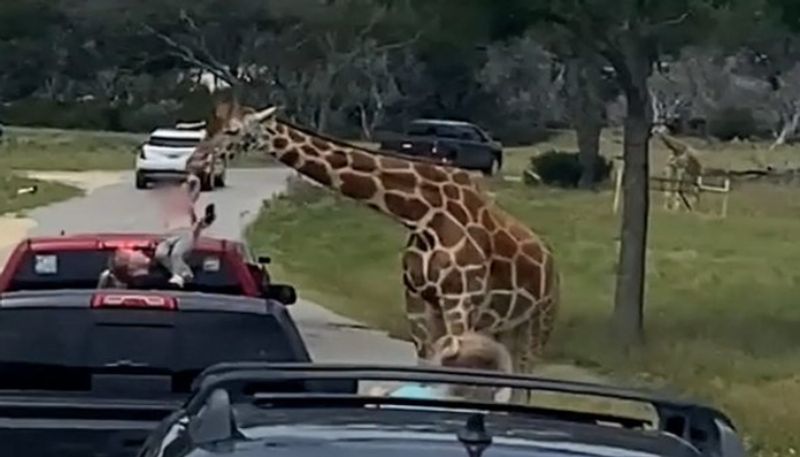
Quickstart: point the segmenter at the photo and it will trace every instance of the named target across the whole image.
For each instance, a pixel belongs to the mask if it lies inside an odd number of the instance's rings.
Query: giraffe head
[[[207,124],[207,137],[213,139],[219,146],[232,155],[245,154],[257,149],[276,133],[277,121],[276,117],[277,107],[272,106],[259,111],[240,105],[235,99],[231,101],[225,101],[217,103]]]

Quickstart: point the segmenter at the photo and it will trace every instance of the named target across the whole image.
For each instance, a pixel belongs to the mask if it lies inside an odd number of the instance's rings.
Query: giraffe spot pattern
[[[492,252],[492,242],[489,234],[482,226],[468,226],[467,231],[468,235],[483,254],[485,258],[490,257]]]
[[[516,286],[530,292],[533,296],[538,297],[542,296],[542,286],[541,282],[542,276],[542,270],[539,265],[528,258],[524,256],[518,256],[516,262],[515,261],[517,276]]]
[[[514,285],[512,281],[512,271],[510,262],[503,260],[495,259],[491,264],[490,268],[491,288],[501,290],[514,290]]]
[[[379,161],[382,168],[386,170],[411,170],[411,162],[402,160],[396,158],[390,157],[382,157]]]
[[[460,249],[459,248],[455,255],[455,260],[457,265],[472,265],[482,263],[485,258],[480,250],[475,245],[473,241],[469,238],[467,238],[465,243],[463,243]]]
[[[409,191],[413,189],[417,186],[418,182],[417,176],[409,172],[388,172],[380,172],[380,178],[385,190]]]
[[[440,285],[440,289],[443,294],[459,294],[464,291],[464,287],[463,278],[461,273],[457,268],[452,268],[445,276],[442,281]]]
[[[518,244],[504,231],[500,231],[495,234],[493,238],[494,244],[494,252],[497,256],[508,259],[512,258],[516,255]]]
[[[509,315],[509,320],[513,320],[512,321],[524,318],[530,311],[534,309],[534,301],[528,298],[523,295],[517,294],[513,303],[512,309]]]
[[[331,152],[325,156],[325,160],[329,163],[333,170],[338,170],[347,167],[349,164],[349,160],[346,152],[342,150],[336,149]]]
[[[369,177],[353,173],[342,173],[339,177],[341,182],[340,191],[345,195],[357,200],[366,200],[372,198],[378,190],[377,185],[371,177]]]
[[[304,134],[293,129],[288,129],[288,135],[291,140],[292,141],[296,143],[301,143],[305,142],[306,138],[305,134]]]
[[[484,227],[490,232],[493,232],[498,228],[495,220],[491,213],[488,209],[484,209],[480,215],[480,224]]]
[[[471,293],[480,292],[485,289],[485,268],[479,269],[469,269],[464,272],[464,275],[466,286],[467,291]]]
[[[305,156],[309,157],[313,157],[315,158],[319,157],[319,154],[317,150],[311,146],[306,144],[305,144],[300,147],[300,148]]]
[[[452,258],[448,252],[441,250],[436,250],[431,255],[428,264],[428,281],[435,283],[439,281],[439,277],[442,271],[449,269],[452,265]]]
[[[414,168],[418,175],[422,177],[425,180],[436,182],[444,182],[448,180],[447,174],[443,172],[441,168],[428,164],[419,163],[415,163]]]
[[[453,248],[463,237],[463,231],[453,219],[445,213],[437,212],[431,220],[430,225],[438,236],[441,244],[447,248]]]
[[[522,241],[526,240],[531,239],[531,232],[526,228],[520,224],[515,223],[511,223],[508,230],[511,236],[518,241]]]
[[[321,184],[328,186],[332,186],[332,180],[327,168],[327,167],[318,161],[314,160],[309,160],[297,169],[302,173],[317,181]]]
[[[481,210],[484,206],[484,203],[480,197],[476,194],[474,190],[470,189],[464,189],[462,201],[468,213],[473,218],[477,220],[479,216]]]
[[[479,332],[484,331],[491,328],[496,320],[494,316],[488,313],[483,312],[479,314],[477,319],[475,319],[474,330]]]
[[[534,242],[526,242],[521,247],[522,253],[533,261],[541,264],[543,261],[545,256],[542,250],[541,244]]]
[[[428,211],[428,206],[416,198],[407,198],[403,196],[392,193],[386,193],[384,199],[387,210],[392,214],[405,221],[414,222],[418,221],[424,217]]]
[[[447,199],[456,200],[460,200],[460,191],[459,187],[451,183],[446,183],[443,187],[444,194]]]
[[[498,314],[499,317],[504,318],[508,316],[511,308],[512,300],[510,293],[493,293],[488,307]]]
[[[468,186],[472,185],[472,182],[470,177],[466,172],[458,171],[453,174],[453,181],[457,183],[458,184]]]
[[[467,226],[470,220],[468,215],[466,211],[463,206],[459,203],[455,201],[448,201],[446,205],[446,209],[448,213],[452,215],[462,226]]]
[[[289,142],[290,141],[285,138],[281,137],[276,137],[278,138],[273,139],[272,144],[273,149],[278,150],[282,150],[289,146]]]
[[[356,171],[369,172],[373,172],[377,167],[377,162],[374,157],[366,153],[359,151],[352,150],[349,151],[352,161],[351,168]]]
[[[300,160],[300,156],[299,152],[295,149],[290,149],[278,158],[283,162],[283,163],[290,167],[296,167]]]
[[[421,193],[423,198],[431,207],[436,208],[440,208],[443,206],[444,200],[442,196],[441,189],[437,186],[427,182],[423,182],[421,186]]]
[[[327,151],[331,149],[332,149],[332,145],[328,142],[324,141],[321,139],[316,137],[312,137],[311,139],[311,143],[313,147],[321,151]]]
[[[406,252],[403,258],[403,267],[406,275],[414,290],[420,289],[425,285],[426,281],[425,277],[423,275],[423,259],[419,254],[412,252]]]

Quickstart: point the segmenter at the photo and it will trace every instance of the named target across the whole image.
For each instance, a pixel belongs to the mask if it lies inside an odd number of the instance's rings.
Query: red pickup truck
[[[12,252],[0,276],[0,293],[27,290],[88,289],[97,287],[99,276],[107,267],[109,255],[119,247],[140,248],[152,254],[161,235],[137,233],[88,233],[49,237],[33,237],[21,241]],[[190,291],[273,299],[288,305],[296,301],[295,290],[290,286],[271,283],[269,275],[263,264],[268,263],[268,258],[255,258],[242,242],[209,237],[200,237],[188,262],[195,274],[195,279],[184,288]]]

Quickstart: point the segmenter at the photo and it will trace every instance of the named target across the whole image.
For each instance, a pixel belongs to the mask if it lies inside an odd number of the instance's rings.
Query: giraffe
[[[661,141],[670,151],[670,156],[665,168],[665,174],[670,181],[665,191],[665,209],[677,209],[680,205],[680,200],[683,196],[684,185],[688,184],[690,197],[693,202],[685,201],[691,210],[699,200],[699,191],[697,180],[702,174],[702,166],[695,151],[687,144],[670,135],[665,125],[661,124],[653,128],[653,135]]]
[[[469,172],[432,161],[412,160],[406,156],[376,152],[323,136],[277,118],[275,106],[259,111],[240,106],[235,101],[218,103],[214,114],[220,118],[213,124],[225,126],[221,132],[229,149],[243,154],[254,151],[266,152],[308,178],[386,215],[406,227],[410,232],[402,257],[402,280],[405,287],[406,314],[419,363],[430,363],[435,342],[448,335],[457,336],[470,332],[488,335],[505,345],[513,356],[514,372],[527,372],[549,339],[558,306],[559,277],[550,248],[537,234],[494,204],[480,189]],[[460,338],[448,338],[448,344],[455,345],[449,353],[459,353]]]

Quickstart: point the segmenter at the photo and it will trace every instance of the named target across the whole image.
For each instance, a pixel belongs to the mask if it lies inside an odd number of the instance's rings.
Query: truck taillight
[[[173,310],[177,310],[177,303],[175,299],[171,297],[131,294],[96,294],[92,297],[91,308],[129,308],[152,309]]]
[[[103,249],[144,249],[151,248],[155,247],[156,242],[148,240],[122,240],[118,241],[102,241],[99,246]]]

